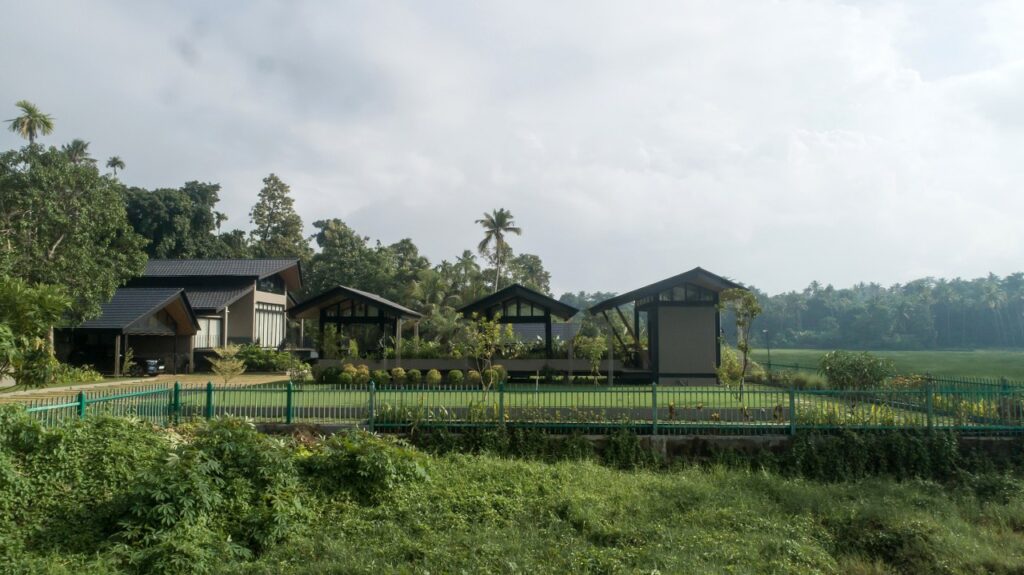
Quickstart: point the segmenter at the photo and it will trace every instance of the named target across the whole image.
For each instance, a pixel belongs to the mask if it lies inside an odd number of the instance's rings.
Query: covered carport
[[[109,302],[102,305],[100,315],[75,327],[55,330],[57,356],[64,361],[77,365],[91,365],[100,372],[121,376],[124,355],[130,348],[135,358],[162,359],[170,372],[186,371],[193,365],[192,340],[199,328],[197,319],[183,288],[119,288]]]

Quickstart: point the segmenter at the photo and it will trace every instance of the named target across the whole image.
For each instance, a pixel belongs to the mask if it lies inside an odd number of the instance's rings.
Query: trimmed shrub
[[[339,383],[346,386],[353,385],[354,379],[352,374],[348,372],[342,372],[339,376]]]
[[[482,386],[482,378],[480,372],[476,370],[469,370],[467,374],[467,381],[469,385],[474,386]]]
[[[499,381],[499,375],[497,370],[492,368],[486,370],[481,374],[482,378],[482,382],[485,387],[490,387],[497,384]]]
[[[464,380],[464,375],[462,371],[457,369],[455,369],[448,372],[447,377],[447,381],[449,385],[457,386],[462,384]]]
[[[371,375],[371,380],[373,381],[378,385],[387,385],[391,383],[391,376],[387,371],[383,370],[374,370]]]
[[[407,379],[407,373],[404,369],[400,367],[392,368],[390,373],[393,380],[395,384],[404,385]]]
[[[423,379],[422,372],[417,369],[410,369],[406,374],[406,378],[408,383],[415,386],[421,384]]]
[[[340,368],[331,366],[332,367],[327,367],[318,369],[314,379],[319,383],[330,384],[340,383],[340,378],[343,372]]]
[[[360,365],[354,369],[356,369],[354,376],[354,382],[358,385],[368,385],[370,378],[370,374],[368,366],[364,365]]]
[[[429,386],[439,386],[442,381],[442,377],[440,372],[436,369],[430,369],[426,375],[426,384]]]
[[[498,364],[493,366],[493,368],[497,374],[497,382],[507,382],[508,376],[508,372],[506,368],[502,365]]]

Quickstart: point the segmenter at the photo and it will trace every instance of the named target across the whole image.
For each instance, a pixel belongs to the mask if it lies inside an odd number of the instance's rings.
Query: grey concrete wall
[[[245,343],[251,343],[254,336],[253,331],[254,327],[255,309],[255,292],[251,292],[229,306],[228,323],[228,337],[230,342]]]
[[[658,369],[660,373],[713,373],[716,367],[717,338],[714,307],[674,307],[664,306],[658,308]]]

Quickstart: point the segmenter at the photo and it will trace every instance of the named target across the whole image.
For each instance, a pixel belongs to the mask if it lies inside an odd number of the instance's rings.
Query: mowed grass
[[[973,351],[870,351],[872,354],[893,360],[897,371],[901,373],[930,374],[938,376],[968,376],[992,378],[1004,377],[1024,380],[1024,350],[975,350]],[[812,369],[817,369],[820,359],[828,350],[804,349],[778,349],[772,348],[771,353],[772,362],[778,364],[795,364]],[[767,361],[768,354],[766,349],[753,350],[752,355],[756,361],[763,363]]]

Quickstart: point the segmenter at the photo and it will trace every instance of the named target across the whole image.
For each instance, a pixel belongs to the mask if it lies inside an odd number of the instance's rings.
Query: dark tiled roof
[[[175,298],[182,298],[188,307],[188,300],[181,288],[119,288],[110,301],[102,305],[100,315],[81,324],[77,329],[100,329],[123,330],[163,308]]]
[[[549,310],[552,315],[568,320],[579,312],[577,308],[534,290],[518,284],[513,284],[496,292],[461,307],[457,310],[468,317],[472,312],[482,312],[509,299],[517,297],[530,302],[539,307]]]
[[[188,259],[168,260],[152,259],[147,262],[146,270],[144,275],[148,277],[235,277],[264,278],[280,272],[291,267],[299,265],[298,259],[293,258],[285,259]]]
[[[383,308],[388,309],[405,318],[421,318],[422,314],[378,295],[353,288],[340,285],[312,298],[306,300],[293,307],[289,312],[293,315],[301,313],[310,309],[320,307],[321,305],[347,298],[361,299],[375,304]]]
[[[588,311],[592,314],[596,313],[650,296],[654,296],[666,289],[686,283],[693,283],[714,291],[719,292],[729,289],[736,288],[745,289],[744,286],[708,271],[700,267],[696,267],[686,272],[608,299],[593,305]]]
[[[545,337],[545,325],[541,323],[516,323],[512,324],[515,337],[521,342],[529,344],[539,342],[543,342]],[[552,339],[566,341],[573,339],[580,329],[580,325],[576,323],[552,323]]]
[[[189,300],[194,310],[199,311],[208,311],[219,312],[253,290],[252,284],[237,288],[207,289],[201,289],[186,288],[186,292]]]

